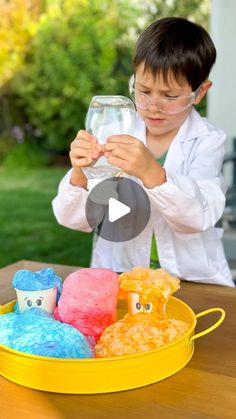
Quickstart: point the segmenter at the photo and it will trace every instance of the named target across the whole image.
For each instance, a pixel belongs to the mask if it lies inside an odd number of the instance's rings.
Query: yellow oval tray
[[[179,299],[172,297],[167,305],[167,313],[169,317],[179,319],[190,323],[190,328],[187,333],[178,340],[170,344],[155,350],[138,354],[112,358],[94,359],[62,359],[31,355],[8,348],[0,344],[0,375],[18,384],[35,389],[52,392],[76,394],[91,394],[121,391],[140,387],[157,382],[172,375],[184,367],[192,357],[194,350],[194,340],[212,331],[223,322],[225,315],[224,309],[218,308],[211,308],[196,315],[188,305]],[[219,320],[210,327],[198,334],[194,334],[197,318],[212,312],[221,312]],[[4,306],[0,306],[0,315],[12,311],[16,301],[12,301]],[[118,318],[123,317],[126,310],[118,307]]]

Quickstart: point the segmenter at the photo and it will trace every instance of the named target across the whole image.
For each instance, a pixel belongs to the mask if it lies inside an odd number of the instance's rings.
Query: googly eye
[[[36,301],[36,305],[39,306],[43,305],[42,304],[42,300],[41,299],[37,299]]]
[[[32,302],[29,298],[26,302],[27,306],[30,307],[32,306]]]
[[[129,312],[131,315],[135,315],[135,314],[143,312],[143,305],[139,302],[140,296],[138,293],[130,293],[128,296],[128,308]]]
[[[152,303],[148,303],[144,305],[144,311],[147,312],[147,313],[152,311]]]

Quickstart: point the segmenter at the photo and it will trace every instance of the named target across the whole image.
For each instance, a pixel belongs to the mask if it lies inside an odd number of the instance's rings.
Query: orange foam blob
[[[97,357],[109,357],[127,355],[152,350],[161,347],[174,341],[181,337],[189,328],[188,324],[180,320],[172,319],[168,319],[165,309],[167,301],[170,297],[180,286],[180,281],[162,269],[153,270],[148,268],[136,267],[132,271],[124,273],[119,276],[120,290],[120,297],[126,297],[128,301],[128,309],[129,313],[122,319],[108,327],[101,336],[95,347],[95,353]]]
[[[160,321],[159,324],[155,323],[145,323],[140,317],[140,321],[133,322],[128,322],[126,317],[123,319],[108,327],[102,335],[95,347],[95,353],[96,357],[112,357],[133,354],[147,351],[159,348],[176,340],[182,336],[183,336],[190,326],[186,323],[179,320],[171,319]]]

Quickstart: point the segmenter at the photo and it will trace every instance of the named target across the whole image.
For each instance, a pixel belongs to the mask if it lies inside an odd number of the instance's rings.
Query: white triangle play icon
[[[117,200],[113,198],[109,198],[108,204],[109,202],[108,213],[108,218],[110,222],[113,222],[119,219],[127,214],[131,212],[131,208]]]

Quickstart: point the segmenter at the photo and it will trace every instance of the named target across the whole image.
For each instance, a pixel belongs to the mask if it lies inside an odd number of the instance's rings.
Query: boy
[[[103,154],[107,157],[109,163],[120,168],[128,176],[135,176],[148,195],[151,205],[151,216],[147,226],[138,236],[131,240],[119,243],[110,242],[98,237],[93,252],[91,267],[106,267],[118,272],[128,271],[134,266],[150,266],[150,252],[154,253],[161,267],[173,274],[187,280],[234,286],[221,243],[222,230],[215,227],[223,212],[225,204],[221,173],[221,169],[225,151],[225,134],[199,115],[193,106],[201,101],[211,86],[208,76],[216,57],[216,50],[210,37],[202,27],[182,18],[170,17],[158,20],[150,25],[141,35],[137,42],[133,58],[134,76],[130,83],[130,88],[137,110],[137,124],[134,137],[126,135],[114,135],[109,138],[104,148],[97,144],[95,138],[85,131],[79,131],[76,138],[72,143],[70,154],[72,169],[61,182],[58,195],[53,202],[53,209],[59,223],[70,228],[85,231],[91,231],[86,218],[85,207],[88,194],[87,181],[81,169]],[[163,167],[160,160],[164,160]]]

